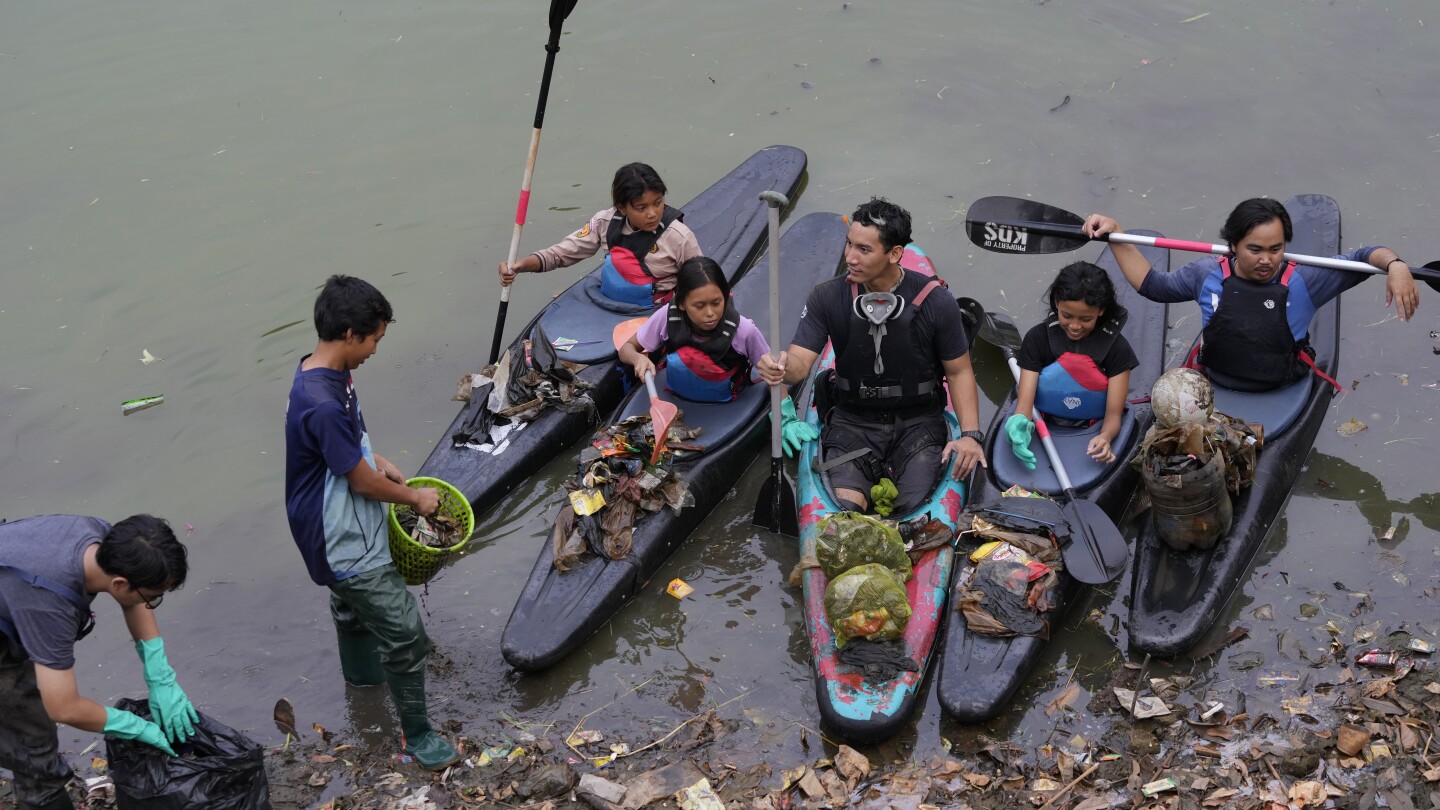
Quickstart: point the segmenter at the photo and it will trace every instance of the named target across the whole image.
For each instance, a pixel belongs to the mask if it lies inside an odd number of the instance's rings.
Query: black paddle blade
[[[980,322],[980,337],[1000,349],[1008,355],[1012,353],[1018,353],[1022,344],[1022,337],[1016,325],[1010,317],[1002,313],[992,312],[984,312]]]
[[[968,342],[972,345],[978,339],[986,339],[979,331],[981,325],[985,319],[986,313],[982,305],[975,299],[958,295],[955,300],[961,311],[962,318],[966,331]]]
[[[1424,282],[1433,289],[1440,291],[1440,259],[1426,264],[1416,272],[1416,268],[1412,268],[1412,272],[1417,280]]]
[[[1096,585],[1112,581],[1123,572],[1128,562],[1129,549],[1124,538],[1110,517],[1095,502],[1073,498],[1073,494],[1061,508],[1070,526],[1070,536],[1068,541],[1062,539],[1061,550],[1067,571],[1077,580],[1085,584]]]
[[[578,0],[552,0],[549,15],[549,26],[552,31],[559,29],[576,5]]]
[[[798,513],[795,484],[782,466],[778,472],[773,469],[771,475],[762,486],[758,497],[752,522],[754,526],[791,538],[799,538]]]
[[[1085,219],[1068,211],[1031,200],[1002,196],[993,196],[978,199],[967,209],[966,233],[974,244],[992,252],[1015,254],[1046,254],[1070,252],[1092,241],[1080,231]]]

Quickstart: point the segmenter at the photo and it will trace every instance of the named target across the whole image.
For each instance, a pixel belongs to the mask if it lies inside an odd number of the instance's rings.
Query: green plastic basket
[[[441,569],[452,553],[459,551],[468,541],[474,528],[474,512],[468,500],[453,486],[442,480],[426,477],[416,477],[408,480],[406,484],[412,488],[434,488],[439,491],[440,501],[438,513],[454,519],[463,526],[463,539],[450,548],[434,548],[418,543],[401,528],[398,517],[401,511],[411,511],[409,506],[392,504],[389,511],[388,526],[389,546],[393,561],[409,586],[424,585]]]

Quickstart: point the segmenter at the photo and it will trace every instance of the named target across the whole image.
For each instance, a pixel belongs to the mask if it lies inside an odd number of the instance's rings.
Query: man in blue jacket
[[[1268,391],[1295,382],[1309,373],[1314,355],[1308,344],[1308,328],[1316,311],[1335,296],[1369,278],[1370,273],[1314,267],[1286,261],[1283,254],[1294,233],[1290,216],[1281,202],[1266,198],[1253,198],[1240,203],[1229,215],[1219,235],[1232,249],[1229,257],[1206,256],[1169,273],[1152,273],[1149,263],[1133,244],[1111,243],[1112,252],[1129,282],[1144,298],[1168,304],[1194,299],[1201,307],[1204,343],[1197,360],[1207,376],[1227,389],[1250,392]],[[1394,304],[1402,320],[1408,321],[1418,306],[1418,292],[1408,265],[1390,248],[1367,245],[1335,258],[1368,263],[1387,274],[1386,306]],[[1082,230],[1091,238],[1122,232],[1116,220],[1096,213],[1087,218]]]

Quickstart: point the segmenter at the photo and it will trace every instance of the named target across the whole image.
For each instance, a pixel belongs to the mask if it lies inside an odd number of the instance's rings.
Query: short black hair
[[[872,197],[870,201],[859,206],[851,216],[851,222],[877,228],[883,249],[887,252],[897,246],[903,247],[911,243],[911,218],[909,212],[883,198]]]
[[[674,301],[678,304],[682,304],[691,292],[711,284],[717,286],[724,297],[728,298],[730,294],[730,286],[720,265],[712,259],[701,255],[687,260],[681,265],[676,277],[676,284],[674,288]]]
[[[1232,249],[1254,228],[1277,219],[1282,223],[1284,239],[1287,244],[1293,239],[1293,228],[1291,219],[1283,204],[1273,199],[1265,198],[1252,198],[1242,202],[1235,207],[1227,218],[1220,232],[1221,237]]]
[[[652,191],[664,196],[668,190],[657,172],[649,165],[637,162],[624,165],[617,170],[612,181],[612,200],[616,208],[636,202],[645,194]]]
[[[314,322],[320,341],[344,340],[347,330],[352,331],[357,338],[364,338],[379,331],[382,325],[393,321],[393,310],[385,296],[371,284],[361,279],[338,274],[330,277],[317,297],[314,306]]]
[[[166,520],[147,514],[138,514],[120,521],[113,525],[100,544],[96,558],[97,565],[108,575],[124,577],[133,589],[174,591],[183,586],[188,572],[187,549],[177,538]]]
[[[1123,322],[1127,316],[1126,310],[1119,302],[1113,281],[1105,270],[1090,262],[1078,261],[1061,268],[1046,294],[1051,316],[1058,315],[1058,303],[1062,301],[1081,301],[1088,305],[1096,307],[1103,311],[1101,321]]]

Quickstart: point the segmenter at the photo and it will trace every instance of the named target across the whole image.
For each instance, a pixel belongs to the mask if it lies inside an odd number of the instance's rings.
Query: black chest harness
[[[845,318],[848,328],[841,345],[837,345],[835,386],[838,390],[838,403],[854,410],[923,410],[941,405],[939,378],[943,373],[934,358],[934,348],[926,344],[918,324],[920,308],[933,291],[944,287],[943,281],[906,269],[898,287],[893,292],[864,292],[858,285],[850,284],[851,310],[856,319]]]

